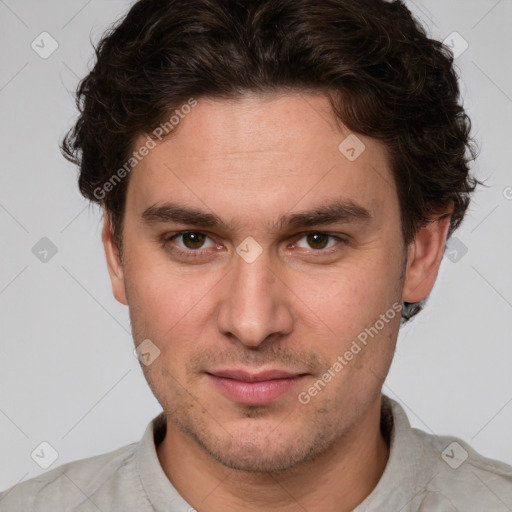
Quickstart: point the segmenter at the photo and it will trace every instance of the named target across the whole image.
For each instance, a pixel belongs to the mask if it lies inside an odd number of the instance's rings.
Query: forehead
[[[385,147],[376,140],[353,133],[335,119],[327,97],[316,94],[253,95],[234,100],[198,99],[196,105],[180,118],[178,126],[171,136],[156,145],[131,172],[128,190],[127,205],[141,213],[150,206],[170,200],[178,200],[204,209],[209,205],[224,212],[231,211],[254,218],[258,214],[267,214],[318,206],[333,199],[351,200],[372,211],[396,205],[397,197]],[[134,149],[143,144],[146,138],[142,136],[134,143]]]

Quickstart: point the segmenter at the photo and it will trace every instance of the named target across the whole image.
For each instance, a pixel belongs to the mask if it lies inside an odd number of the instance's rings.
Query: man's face
[[[281,470],[318,456],[355,427],[372,404],[376,404],[393,355],[401,313],[390,314],[394,304],[402,302],[404,259],[398,199],[384,146],[370,138],[359,136],[366,149],[349,139],[338,148],[351,132],[336,125],[326,97],[310,95],[253,96],[234,101],[202,100],[184,117],[173,136],[150,151],[130,174],[123,231],[124,251],[121,283],[114,287],[117,299],[128,303],[136,345],[149,338],[161,354],[143,370],[150,386],[172,424],[202,446],[215,459],[232,468],[263,471]],[[286,222],[297,213],[317,211],[335,203],[342,206],[337,222]],[[170,204],[216,216],[224,225],[218,226],[190,217],[185,224],[175,221]],[[316,382],[331,368],[331,379],[321,385]],[[134,145],[134,150],[147,142],[142,136]],[[343,356],[352,348],[353,358]]]

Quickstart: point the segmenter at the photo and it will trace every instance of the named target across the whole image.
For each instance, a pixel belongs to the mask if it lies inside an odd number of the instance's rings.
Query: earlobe
[[[440,264],[443,256],[448,232],[450,224],[450,214],[445,214],[423,226],[419,228],[414,239],[408,247],[407,262],[403,292],[403,301],[413,303],[423,301],[430,293],[436,280]]]
[[[124,271],[123,264],[120,257],[119,250],[114,240],[113,233],[113,229],[110,216],[106,212],[102,232],[102,240],[104,248],[107,266],[110,277],[113,294],[118,301],[123,304],[128,305],[124,279]]]

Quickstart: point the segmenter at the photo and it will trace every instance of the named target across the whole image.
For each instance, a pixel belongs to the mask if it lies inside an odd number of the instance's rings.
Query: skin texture
[[[129,307],[135,344],[149,338],[161,353],[149,366],[141,365],[148,382],[167,415],[167,435],[157,450],[164,471],[182,496],[199,511],[270,510],[349,511],[371,493],[384,469],[390,451],[379,429],[381,388],[391,364],[399,328],[399,312],[305,405],[298,400],[348,349],[360,333],[371,326],[396,303],[425,299],[433,287],[444,249],[449,217],[445,216],[419,229],[416,239],[406,248],[402,240],[398,200],[384,145],[358,134],[366,148],[356,160],[350,162],[337,147],[351,132],[333,118],[327,99],[320,94],[249,95],[236,100],[200,99],[170,138],[157,145],[130,173],[124,222],[122,262],[114,242],[108,215],[102,233],[114,296]],[[276,369],[308,374],[289,391],[265,406],[239,404],[220,393],[206,373],[228,368],[242,368],[252,371]],[[372,218],[327,225],[271,228],[282,215],[313,209],[335,200],[349,200],[367,209]],[[147,208],[170,201],[217,215],[228,225],[221,229],[143,220],[141,215]],[[251,236],[263,252],[250,264],[235,250]],[[196,238],[179,237],[168,240],[174,233],[196,231]],[[178,248],[197,257],[178,256]],[[317,239],[307,233],[325,233]],[[133,148],[144,143],[142,135]]]

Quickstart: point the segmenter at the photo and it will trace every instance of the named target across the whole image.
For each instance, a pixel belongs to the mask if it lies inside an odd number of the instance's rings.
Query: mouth
[[[229,369],[209,372],[205,372],[216,389],[223,395],[230,400],[240,404],[249,405],[266,405],[276,400],[282,396],[290,392],[301,382],[305,379],[308,374],[275,369],[258,372],[251,372],[239,369]]]

